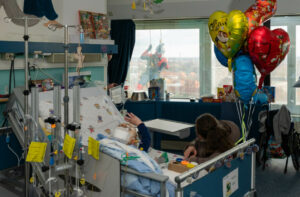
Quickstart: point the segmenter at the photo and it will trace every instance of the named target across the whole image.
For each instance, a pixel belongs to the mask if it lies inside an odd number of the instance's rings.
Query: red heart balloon
[[[261,73],[261,77],[259,83],[259,89],[261,88],[265,77],[267,75],[271,72],[282,62],[289,50],[290,44],[289,34],[282,29],[276,29],[272,31],[265,27],[259,27],[254,30],[251,33],[248,40],[248,48],[249,54],[253,62]]]
[[[262,25],[262,23],[266,21],[274,15],[277,9],[277,0],[256,0],[255,4],[251,5],[246,11],[245,14],[248,20],[249,27],[248,31],[248,35],[257,27]]]

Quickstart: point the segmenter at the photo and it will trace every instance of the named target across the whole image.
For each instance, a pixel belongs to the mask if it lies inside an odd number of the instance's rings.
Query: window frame
[[[213,54],[211,52],[211,48],[212,46],[207,24],[208,24],[208,19],[183,19],[178,20],[174,20],[135,20],[137,30],[164,29],[199,29],[199,59],[199,80],[200,82],[199,97],[213,93],[212,92],[212,84],[213,86],[212,77],[212,63],[211,59]],[[300,16],[277,16],[271,18],[271,26],[287,26],[287,28],[291,42],[290,50],[287,56],[287,77],[288,81],[287,94],[287,105],[293,114],[300,114],[300,104],[297,105],[296,100],[296,88],[293,87],[299,76],[296,76],[296,71],[297,67],[296,63],[296,25],[300,25]],[[273,109],[279,108],[282,104],[273,104],[272,102],[271,107]],[[272,87],[272,80],[271,85]]]
[[[300,105],[296,105],[296,88],[293,87],[298,78],[298,76],[296,76],[296,71],[297,67],[296,63],[296,26],[300,24],[300,17],[295,16],[280,16],[276,17],[271,18],[271,26],[287,26],[288,33],[290,38],[291,45],[290,46],[289,52],[286,57],[287,59],[287,85],[288,83],[287,92],[287,105],[290,110],[292,114],[299,114],[300,110]],[[278,109],[283,104],[271,104],[271,108],[274,109]],[[272,80],[271,82],[271,87],[272,85]],[[271,75],[272,77],[272,72]]]
[[[209,50],[211,46],[210,42],[210,38],[207,25],[208,23],[208,19],[183,19],[179,20],[148,20],[144,21],[136,20],[135,22],[136,26],[136,30],[144,30],[167,29],[198,29],[199,31],[199,77],[200,87],[198,96],[200,99],[201,95],[205,95],[210,94],[212,84],[206,82],[210,81],[211,71],[210,67],[211,63],[211,51]]]

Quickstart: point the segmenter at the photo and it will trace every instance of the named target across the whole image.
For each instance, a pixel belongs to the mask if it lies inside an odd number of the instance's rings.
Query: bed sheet
[[[169,177],[169,180],[172,184],[177,185],[177,184],[175,181],[175,177],[180,175],[180,173],[174,171],[168,170],[168,163],[173,160],[173,161],[177,159],[178,158],[184,158],[182,157],[184,156],[167,152],[166,151],[169,161],[169,162],[161,164],[160,165],[161,169],[163,174]],[[181,184],[182,187],[184,187],[194,182],[207,175],[209,173],[205,170],[203,170],[199,172],[198,176],[191,179],[188,179]],[[155,160],[155,159],[159,157],[164,153],[166,152],[158,150],[151,148],[150,148],[148,153],[151,158]]]
[[[80,89],[80,115],[81,131],[80,129],[81,142],[84,146],[88,144],[88,137],[92,137],[96,139],[98,134],[100,133],[106,136],[110,137],[113,131],[119,124],[124,122],[123,118],[103,89],[95,87],[89,88]],[[39,112],[39,116],[43,120],[50,116],[54,116],[53,103],[53,91],[47,92],[40,93]],[[69,104],[69,122],[73,122],[73,91],[69,89],[69,95],[70,99]],[[64,123],[64,107],[63,100],[61,100],[61,122]],[[46,125],[46,129],[50,131],[50,125]],[[62,98],[64,94],[64,90],[61,91]],[[63,126],[62,129],[63,132]]]

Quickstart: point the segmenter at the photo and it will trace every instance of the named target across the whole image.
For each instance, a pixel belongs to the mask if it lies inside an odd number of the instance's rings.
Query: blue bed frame
[[[229,196],[232,197],[252,197],[256,196],[255,183],[255,161],[256,153],[253,151],[245,151],[248,149],[252,150],[251,146],[252,147],[256,139],[252,139],[238,145],[224,153],[206,162],[201,164],[182,174],[174,178],[177,184],[175,193],[175,197],[223,197],[223,178],[233,171],[238,169],[238,189]],[[123,165],[120,169],[124,172],[147,178],[161,183],[161,191],[160,196],[165,197],[166,195],[166,183],[169,177],[162,175],[151,173],[140,173],[136,171],[131,169],[126,169]],[[218,161],[222,161],[229,156],[238,153],[242,152],[246,152],[243,159],[237,157],[231,161],[231,167],[229,168],[223,165],[222,167],[216,169],[203,177],[197,180],[197,176],[203,169],[207,169],[218,162]],[[141,194],[131,190],[124,188],[121,190],[126,193],[141,197],[150,197],[147,195]],[[183,185],[183,181],[189,181],[187,185]],[[192,191],[195,195],[190,195]]]
[[[251,166],[252,160],[251,155],[246,155],[244,160],[237,159],[233,160],[231,168],[223,167],[219,169],[200,179],[195,183],[183,188],[184,196],[190,197],[190,192],[197,192],[198,195],[204,197],[212,197],[214,196],[219,197],[223,196],[222,186],[223,177],[231,172],[236,169],[238,169],[239,178],[238,179],[239,189],[230,196],[233,197],[242,197],[251,190]]]

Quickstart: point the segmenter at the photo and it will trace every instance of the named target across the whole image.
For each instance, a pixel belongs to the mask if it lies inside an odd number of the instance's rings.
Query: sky
[[[174,57],[199,57],[199,29],[166,29],[162,30],[136,30],[136,42],[134,50],[133,57],[140,57],[143,52],[148,48],[151,43],[152,45],[152,52],[155,52],[155,48],[160,44],[160,38],[165,45],[165,57],[169,58]]]
[[[165,56],[169,58],[172,57],[199,57],[199,45],[194,43],[199,43],[199,29],[165,29],[163,30],[137,30],[136,35],[136,43],[134,51],[133,57],[139,57],[148,47],[151,42],[152,46],[152,52],[154,52],[156,47],[159,43],[161,39],[164,44],[165,42]],[[296,26],[296,54],[300,59],[300,26]],[[282,28],[287,31],[287,26],[273,26],[272,29],[278,28]]]

